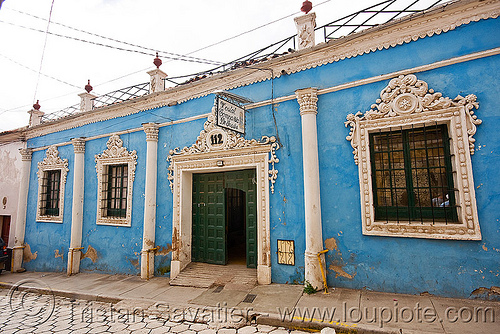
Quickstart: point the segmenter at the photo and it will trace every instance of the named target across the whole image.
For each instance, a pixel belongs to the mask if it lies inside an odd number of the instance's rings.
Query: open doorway
[[[242,264],[246,265],[246,194],[243,190],[232,188],[226,188],[226,218],[227,240],[228,264]]]
[[[2,238],[6,245],[8,245],[9,239],[10,227],[11,217],[10,216],[2,215],[4,216],[0,216],[0,237]]]
[[[202,262],[216,264],[243,264],[250,268],[257,268],[257,217],[256,194],[255,169],[214,173],[193,174],[192,221],[192,244],[191,261],[196,262]]]

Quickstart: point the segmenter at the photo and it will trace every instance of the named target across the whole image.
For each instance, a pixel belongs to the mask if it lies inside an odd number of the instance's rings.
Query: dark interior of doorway
[[[228,264],[242,264],[246,265],[246,193],[240,189],[230,188],[226,188],[226,215],[227,249],[227,254]]]
[[[0,228],[1,234],[0,232],[0,237],[2,238],[6,245],[8,245],[9,239],[10,226],[11,218],[10,216],[0,216],[0,224],[1,224]]]

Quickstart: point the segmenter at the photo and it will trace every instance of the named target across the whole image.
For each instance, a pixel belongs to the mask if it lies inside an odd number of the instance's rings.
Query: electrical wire
[[[75,85],[49,75],[45,74],[33,69],[14,60],[9,57],[4,55],[0,53],[0,56],[20,66],[33,72],[38,73],[42,76],[52,79],[59,82],[75,88],[82,88],[80,87]]]
[[[177,57],[187,58],[204,62],[208,64],[213,64],[218,65],[223,64],[222,62],[201,58],[184,55],[155,49],[142,46],[124,41],[109,37],[94,33],[57,22],[52,22],[52,23],[63,27],[69,29],[79,32],[87,34],[104,39],[123,44],[130,46],[136,47],[138,48],[170,55]],[[18,10],[14,9],[9,9],[19,13],[25,15],[41,20],[46,20],[46,19],[39,17],[35,15]]]
[[[270,25],[280,21],[296,15],[300,13],[301,12],[297,12],[290,14],[281,18],[277,19],[249,30],[238,34],[220,41],[206,46],[188,53],[186,54],[189,55],[204,50],[223,43],[228,41],[239,37],[255,31],[262,28]],[[329,2],[333,0],[327,0],[313,6],[317,7],[324,4]]]
[[[33,102],[35,102],[36,98],[39,81],[40,79],[43,62],[47,41],[52,14],[54,4],[55,0],[52,0],[51,6],[50,9],[49,18],[47,22],[47,25],[45,33],[45,38],[43,47],[42,52],[38,74],[34,93]]]
[[[81,90],[81,87],[72,84],[56,78],[45,74],[41,72],[41,75],[46,77],[57,81],[78,89],[79,91],[74,91],[66,94],[44,99],[44,101],[48,101],[68,96],[77,94]],[[149,67],[115,78],[101,83],[99,83],[94,85],[94,88],[119,80],[128,76],[143,72],[149,68]],[[38,72],[37,71],[10,58],[2,54],[0,54],[3,57],[9,60],[22,67],[34,72]],[[0,115],[1,115],[7,112],[12,112],[17,109],[24,108],[29,108],[31,105],[24,105],[16,107],[0,111]],[[23,112],[26,110],[14,111],[17,112]]]
[[[91,41],[85,39],[56,33],[48,31],[47,34],[59,37],[77,41],[94,45],[99,46],[105,47],[122,51],[126,51],[128,52],[141,54],[151,56],[155,56],[155,52],[145,52],[145,51],[129,49],[121,47],[114,46],[107,44]],[[0,20],[0,23],[3,23],[22,28],[38,32],[45,33],[45,32],[39,29],[34,28],[2,20]],[[213,65],[213,62],[209,62],[197,60],[192,59],[178,58],[167,56],[164,57],[171,60],[176,60],[190,62],[208,64]]]
[[[122,51],[141,54],[151,56],[155,56],[155,52],[152,51],[150,52],[125,48],[103,43],[88,40],[72,36],[55,33],[50,31],[46,32],[42,30],[14,23],[2,20],[0,22],[21,28],[38,32],[52,35],[58,37],[64,38],[94,45]],[[218,62],[199,60],[187,58],[183,58],[168,56],[162,56],[165,58],[174,61],[182,61],[196,63],[206,64],[213,65],[217,65],[222,64]]]

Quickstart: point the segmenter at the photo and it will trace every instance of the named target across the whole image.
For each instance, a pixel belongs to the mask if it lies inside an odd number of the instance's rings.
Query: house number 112
[[[218,145],[223,144],[223,138],[222,134],[218,133],[220,134],[215,134],[211,135],[211,144],[214,145]]]

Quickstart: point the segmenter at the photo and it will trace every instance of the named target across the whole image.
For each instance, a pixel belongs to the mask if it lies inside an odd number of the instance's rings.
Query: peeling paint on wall
[[[164,256],[171,252],[172,251],[172,247],[171,244],[167,244],[167,245],[166,249],[164,246],[159,246],[158,250],[155,252],[155,256]]]
[[[23,253],[23,261],[25,262],[29,262],[36,259],[38,255],[37,253],[39,252],[35,251],[35,253],[32,253],[31,250],[30,245],[26,243],[25,246]]]
[[[91,259],[93,263],[97,262],[98,258],[98,255],[96,250],[90,245],[89,245],[86,252],[82,254],[82,259],[87,258]]]
[[[333,264],[329,266],[329,269],[333,270],[336,274],[335,276],[336,278],[340,276],[347,278],[352,279],[355,277],[356,273],[352,274],[354,275],[349,274],[346,272],[344,270],[341,266],[335,265],[334,266]]]
[[[139,263],[139,259],[128,259],[129,262],[137,269],[139,269],[140,265]]]
[[[155,242],[149,239],[145,239],[145,245],[149,248],[154,248],[155,244]]]
[[[477,299],[485,299],[489,300],[500,301],[500,287],[496,286],[492,286],[491,288],[479,287],[481,288],[476,289],[470,294],[470,298]]]
[[[338,253],[338,248],[337,243],[335,239],[336,238],[330,238],[325,240],[325,248],[329,250],[336,250]]]
[[[61,260],[64,260],[64,253],[65,252],[61,251],[61,254],[57,248],[54,252],[55,254],[55,256],[53,257],[57,258],[61,258]]]
[[[329,257],[333,258],[328,262],[332,262],[328,267],[329,270],[335,272],[335,278],[340,277],[338,276],[344,277],[349,279],[353,279],[356,275],[356,273],[352,274],[347,273],[343,268],[346,264],[343,258],[341,251],[339,250],[337,240],[333,237],[325,240],[324,242],[325,248],[331,251],[335,251],[335,255]],[[350,260],[353,261],[355,257],[355,253],[350,255]]]
[[[174,250],[175,248],[176,252],[172,254],[174,254],[174,258],[171,260],[179,260],[179,254],[181,249],[181,242],[178,231],[176,227],[173,228],[172,239],[172,250]]]

